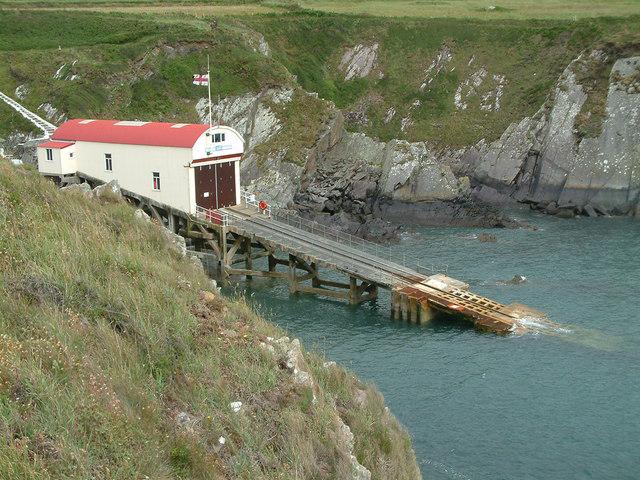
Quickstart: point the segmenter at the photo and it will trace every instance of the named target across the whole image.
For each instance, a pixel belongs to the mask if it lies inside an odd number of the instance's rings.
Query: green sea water
[[[395,249],[426,264],[447,266],[447,274],[470,283],[472,290],[504,303],[519,302],[544,311],[558,327],[534,327],[531,333],[503,337],[477,332],[464,322],[442,318],[422,327],[390,321],[389,296],[384,290],[376,303],[356,307],[307,295],[290,295],[286,282],[257,278],[239,288],[271,321],[379,387],[392,411],[410,431],[420,467],[426,479],[640,479],[640,221],[612,218],[563,220],[519,210],[515,215],[539,228],[535,230],[492,230],[497,243],[480,243],[475,236],[484,230],[469,228],[410,228]],[[516,274],[528,277],[522,285],[503,284]]]

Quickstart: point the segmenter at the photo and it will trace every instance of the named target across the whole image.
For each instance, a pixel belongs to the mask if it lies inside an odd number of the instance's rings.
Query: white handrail
[[[304,218],[287,210],[275,209],[268,205],[265,210],[260,208],[260,202],[254,195],[243,188],[240,193],[241,204],[254,208],[270,218],[308,232],[350,247],[403,266],[408,267],[423,275],[432,275],[438,273],[446,273],[449,265],[435,265],[427,266],[417,262],[407,261],[406,253],[399,254],[394,252],[390,245],[385,245],[369,241],[340,230]],[[237,221],[241,221],[242,217],[234,215],[230,213],[207,209],[197,206],[196,211],[196,216],[220,225],[227,226]]]
[[[260,208],[260,201],[257,200],[255,195],[242,188],[240,193],[241,199],[241,205],[243,202],[246,206],[250,206],[260,211],[267,216],[271,217],[272,210],[270,205],[267,205],[265,210]]]
[[[230,219],[228,214],[214,209],[207,209],[200,206],[196,206],[196,218],[220,225],[224,226],[228,226],[230,223]]]

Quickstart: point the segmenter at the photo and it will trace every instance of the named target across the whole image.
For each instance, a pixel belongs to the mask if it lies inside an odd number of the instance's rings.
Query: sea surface
[[[270,279],[255,279],[240,288],[267,318],[354,372],[362,378],[378,386],[394,414],[408,428],[424,478],[472,480],[489,479],[640,479],[640,222],[617,218],[563,220],[522,210],[514,215],[536,226],[538,230],[485,230],[474,228],[414,228],[406,232],[396,250],[427,265],[446,266],[448,275],[469,282],[473,291],[505,303],[520,302],[545,312],[557,326],[535,328],[531,333],[503,337],[476,331],[466,323],[444,318],[419,327],[390,320],[389,295],[383,290],[377,303],[353,307],[343,303],[301,294],[290,296],[286,282]],[[496,243],[482,243],[475,237],[483,231],[496,235]],[[520,285],[503,284],[515,275],[526,275],[527,281]]]

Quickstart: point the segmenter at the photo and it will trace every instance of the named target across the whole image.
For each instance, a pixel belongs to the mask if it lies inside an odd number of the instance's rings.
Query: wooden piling
[[[419,322],[418,315],[418,303],[416,299],[414,298],[409,298],[409,300],[410,322],[416,324]]]
[[[425,324],[429,322],[435,318],[437,311],[430,307],[428,301],[425,300],[420,303],[420,323]]]
[[[400,294],[401,306],[401,319],[404,321],[408,321],[409,319],[408,302],[408,298],[406,294]]]
[[[401,306],[400,295],[396,290],[392,290],[392,318],[397,321],[400,320],[401,312]]]
[[[359,303],[360,295],[358,289],[357,283],[357,279],[354,277],[350,277],[349,290],[349,298],[350,304],[354,305]]]
[[[250,238],[246,238],[245,241],[245,262],[246,270],[250,270],[249,271],[253,270],[252,246],[252,243]],[[252,279],[252,275],[246,275],[246,276],[247,281]]]
[[[297,291],[296,268],[296,264],[294,256],[290,254],[289,256],[288,273],[288,277],[289,281],[290,293],[294,293]]]

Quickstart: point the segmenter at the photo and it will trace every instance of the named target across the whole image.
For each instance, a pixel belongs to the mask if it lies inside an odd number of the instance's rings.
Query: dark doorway
[[[235,167],[234,162],[225,162],[217,164],[195,167],[195,182],[196,204],[207,209],[217,209],[236,204]]]
[[[234,162],[223,162],[225,163],[216,164],[217,190],[219,208],[220,208],[237,204],[236,203],[235,172],[235,167]]]

